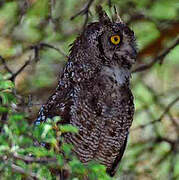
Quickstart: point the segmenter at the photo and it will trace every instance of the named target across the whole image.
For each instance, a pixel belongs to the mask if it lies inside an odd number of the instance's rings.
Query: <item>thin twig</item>
[[[50,0],[49,3],[49,15],[50,19],[53,19],[53,10],[55,5],[55,1],[54,0]]]
[[[125,23],[128,25],[129,25],[135,21],[141,20],[145,20],[154,22],[154,20],[149,16],[148,16],[142,12],[137,12],[139,13],[134,12],[136,13],[131,13],[130,16],[129,20]],[[156,25],[157,27],[157,24]]]
[[[61,54],[66,58],[68,58],[68,56],[59,48],[57,48],[49,44],[45,43],[41,43],[37,45],[29,46],[31,47],[29,48],[34,50],[34,58],[31,58],[31,55],[29,58],[24,64],[23,66],[18,69],[20,70],[18,70],[14,73],[10,70],[5,61],[5,59],[0,56],[0,60],[1,60],[6,70],[10,73],[11,73],[11,77],[8,79],[14,82],[16,77],[18,76],[16,75],[19,75],[26,67],[27,66],[33,61],[37,62],[40,58],[39,57],[39,52],[42,48],[43,50],[43,47],[51,48],[57,51]]]
[[[160,108],[165,109],[165,105],[164,104],[160,102],[160,96],[153,90],[155,89],[153,89],[149,86],[143,81],[142,81],[146,88],[150,91],[153,98],[154,103],[160,107]],[[171,113],[170,112],[169,110],[168,113],[167,113],[174,126],[175,129],[176,127],[176,131],[179,130],[179,126],[178,125],[175,121]]]
[[[108,0],[108,5],[111,9],[112,5],[111,0]]]
[[[8,110],[7,112],[3,112],[1,115],[0,124],[0,133],[1,133],[4,125],[7,120],[8,116]],[[1,99],[1,98],[0,97],[0,99]]]
[[[22,160],[29,163],[35,163],[33,162],[38,163],[44,163],[57,162],[57,159],[53,157],[52,158],[48,157],[41,157],[39,158],[27,156],[17,155],[19,154],[15,153],[14,152],[13,157],[16,159]]]
[[[81,15],[85,15],[85,19],[83,27],[83,31],[88,21],[89,13],[90,6],[91,6],[94,0],[88,0],[88,1],[80,11],[70,18],[72,20],[76,18],[77,16]]]
[[[68,57],[64,52],[62,49],[55,47],[52,45],[45,43],[40,43],[39,45],[41,48],[44,47],[50,48],[56,50],[57,51],[63,56],[68,59]]]
[[[35,48],[37,49],[34,48],[34,58],[32,59],[30,55],[29,59],[24,63],[25,64],[21,66],[15,73],[10,70],[6,63],[4,58],[0,56],[0,60],[2,61],[3,65],[7,71],[11,74],[11,77],[8,79],[14,82],[16,77],[23,71],[26,67],[27,66],[34,60],[37,61],[39,54],[38,56],[39,52],[38,53],[39,49]]]
[[[9,68],[6,63],[5,59],[1,56],[0,55],[0,59],[5,69],[11,74],[13,74],[13,73]]]
[[[179,36],[176,41],[168,48],[155,58],[149,63],[148,64],[144,64],[138,67],[131,72],[134,73],[144,71],[152,67],[155,63],[159,62],[159,64],[162,64],[164,59],[168,53],[178,45],[179,45]]]
[[[17,72],[12,74],[12,76],[8,79],[10,80],[14,82],[14,81],[17,76],[18,75],[24,70],[26,66],[30,64],[32,60],[30,56],[29,58],[30,59],[26,61],[22,67],[18,70],[17,71]]]
[[[22,168],[14,164],[12,164],[10,165],[13,171],[16,172],[20,173],[21,174],[25,174],[34,178],[38,178],[37,174],[34,173],[29,171],[26,171]]]
[[[16,173],[24,174],[30,177],[27,178],[31,179],[35,178],[38,179],[38,175],[37,174],[30,171],[25,170],[22,168],[18,166],[11,162],[9,162],[5,160],[3,160],[4,164],[11,167],[13,172],[18,172]]]
[[[16,75],[18,75],[24,70],[26,66],[30,64],[31,60],[32,61],[30,57],[29,56],[29,60],[27,60],[23,66],[19,68],[21,69],[18,70],[14,73],[10,70],[6,63],[4,58],[0,56],[0,60],[2,61],[3,65],[7,71],[11,74],[11,77],[8,79],[14,82],[16,77],[18,76]]]
[[[165,109],[161,116],[159,118],[145,124],[143,125],[139,125],[141,126],[131,129],[134,130],[135,130],[143,128],[149,125],[153,124],[157,122],[160,122],[163,118],[170,110],[173,105],[177,102],[179,101],[179,97],[176,98],[170,103],[168,105]]]

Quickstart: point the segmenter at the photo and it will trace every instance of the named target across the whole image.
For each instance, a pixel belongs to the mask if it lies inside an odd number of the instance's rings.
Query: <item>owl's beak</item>
[[[131,65],[134,64],[135,64],[136,60],[137,53],[135,49],[136,48],[132,48],[131,46],[130,50],[123,51],[119,50],[120,51],[115,51],[114,55],[116,60],[120,62],[122,61],[123,62],[127,62],[131,64]]]

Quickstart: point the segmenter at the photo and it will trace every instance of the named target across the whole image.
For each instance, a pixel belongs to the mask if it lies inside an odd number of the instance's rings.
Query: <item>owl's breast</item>
[[[78,156],[81,161],[85,163],[91,160],[97,160],[101,163],[106,165],[107,167],[111,166],[118,154],[120,149],[124,143],[125,140],[132,122],[134,110],[133,97],[129,87],[123,86],[126,76],[122,77],[119,77],[119,73],[115,69],[111,70],[104,68],[102,72],[97,76],[97,78],[90,82],[89,85],[85,84],[80,84],[75,87],[75,94],[73,100],[73,104],[71,108],[71,116],[70,123],[75,126],[77,126],[79,130],[79,134],[66,134],[66,141],[72,143],[74,146],[74,150]]]
[[[109,83],[109,85],[114,84],[119,85],[117,86],[122,86],[129,85],[129,80],[131,76],[131,74],[129,70],[130,69],[124,68],[120,68],[116,65],[117,66],[103,66],[102,71],[101,69],[100,77],[103,79],[107,80],[107,81],[103,83]]]

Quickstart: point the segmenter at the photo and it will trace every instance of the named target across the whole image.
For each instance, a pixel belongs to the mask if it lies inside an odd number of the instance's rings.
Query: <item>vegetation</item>
[[[179,157],[178,153],[179,131],[179,77],[179,35],[179,5],[178,0],[128,0],[124,1],[120,0],[61,0],[57,1],[53,0],[0,0],[0,134],[0,179],[4,180],[9,179],[59,179],[62,173],[65,178],[76,180],[85,178],[106,180],[110,179],[143,179],[147,180],[154,179],[179,179]],[[69,50],[69,46],[83,29],[87,22],[95,21],[97,19],[95,10],[96,4],[101,4],[111,16],[115,4],[122,18],[134,31],[136,35],[139,52],[137,62],[133,70],[132,88],[135,98],[136,111],[134,121],[131,130],[127,149],[115,177],[111,178],[105,173],[105,167],[95,162],[84,165],[74,156],[71,150],[72,146],[63,142],[62,134],[68,132],[77,133],[77,129],[69,125],[62,126],[56,125],[60,118],[59,116],[38,127],[34,128],[33,123],[41,106],[54,89],[57,83],[57,77],[67,59]],[[46,148],[38,142],[47,142],[50,146]]]

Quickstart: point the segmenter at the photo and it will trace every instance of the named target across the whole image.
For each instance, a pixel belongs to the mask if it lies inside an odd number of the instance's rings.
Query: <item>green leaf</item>
[[[56,117],[53,117],[53,121],[55,124],[59,122],[61,119],[62,118],[58,116],[54,116]]]
[[[53,157],[54,156],[54,152],[52,151],[50,151],[43,147],[32,147],[34,146],[27,148],[24,149],[26,153],[30,153],[35,156],[37,157],[52,156]]]
[[[73,159],[73,160],[69,162],[69,164],[72,170],[72,173],[84,175],[85,174],[87,170],[85,168],[84,164],[81,163],[78,159],[74,158]]]
[[[9,121],[19,121],[23,119],[24,119],[24,115],[20,114],[15,114],[11,115],[9,119],[11,120]]]
[[[64,159],[62,155],[61,154],[56,156],[59,166],[62,167],[64,164]]]
[[[39,179],[43,179],[50,180],[52,179],[51,173],[47,167],[45,166],[41,166],[41,167],[38,172],[37,174],[38,174]]]
[[[61,132],[64,133],[68,133],[69,132],[74,133],[78,133],[78,128],[74,126],[73,126],[70,124],[66,125],[60,125],[59,127]]]
[[[6,105],[12,102],[15,102],[15,98],[14,95],[8,92],[0,92],[0,96],[2,99],[2,104]]]
[[[0,155],[2,152],[6,152],[10,150],[9,146],[5,145],[1,145],[0,148]]]
[[[9,80],[5,81],[0,81],[0,89],[12,89],[14,86],[13,82]]]
[[[48,15],[48,5],[49,1],[47,0],[40,0],[36,1],[33,5],[33,6],[28,13],[30,16],[44,17]]]
[[[6,107],[0,106],[0,113],[3,113],[8,112],[8,108]]]
[[[67,156],[69,156],[71,152],[71,150],[73,147],[71,144],[63,143],[61,147],[63,151],[64,151]]]

